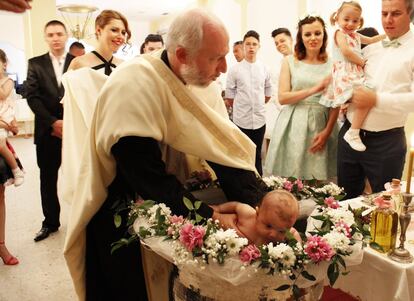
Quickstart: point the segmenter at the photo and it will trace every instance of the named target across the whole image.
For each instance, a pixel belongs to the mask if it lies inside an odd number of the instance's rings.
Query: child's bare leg
[[[0,154],[5,160],[9,167],[12,169],[18,168],[18,167],[17,163],[13,154],[9,149],[6,144],[6,139],[4,138],[0,138]]]
[[[370,108],[366,107],[368,108],[357,108],[355,111],[350,129],[345,133],[344,138],[344,139],[354,150],[359,151],[365,151],[366,147],[363,143],[360,137],[359,132],[360,134],[360,129],[362,126],[367,116],[370,109]]]
[[[370,108],[357,108],[354,113],[353,120],[352,119],[351,129],[360,129],[362,126],[370,110]]]
[[[16,186],[20,186],[24,181],[24,174],[17,164],[17,162],[13,154],[7,146],[5,138],[0,138],[0,155],[3,157],[10,168],[13,174],[14,178],[14,185]]]

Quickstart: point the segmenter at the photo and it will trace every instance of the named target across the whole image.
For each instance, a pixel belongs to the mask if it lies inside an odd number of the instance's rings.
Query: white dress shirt
[[[412,31],[409,31],[398,39],[401,45],[396,48],[390,47],[384,48],[381,42],[376,43],[366,47],[363,50],[364,58],[367,59],[365,70],[366,77],[368,82],[373,84],[377,95],[377,105],[371,109],[362,127],[364,129],[370,131],[381,131],[404,126],[406,122],[408,114],[414,111],[414,35]],[[352,123],[353,111],[352,101],[347,116]]]
[[[244,60],[231,67],[227,75],[226,94],[226,98],[234,99],[233,108],[233,122],[238,126],[244,129],[258,129],[265,125],[266,121],[265,96],[270,97],[272,93],[270,74],[265,65],[258,61],[251,63]]]
[[[61,78],[63,74],[64,65],[66,58],[66,53],[59,57],[54,56],[50,51],[49,53],[55,74],[58,85],[59,87],[61,84]]]

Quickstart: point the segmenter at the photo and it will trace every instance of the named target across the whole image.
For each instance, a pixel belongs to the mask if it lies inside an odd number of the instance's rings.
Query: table
[[[363,259],[361,264],[356,266],[352,266],[347,269],[351,272],[348,275],[340,277],[333,288],[338,288],[364,301],[407,301],[414,300],[414,263],[406,264],[399,263],[391,260],[386,255],[367,247],[364,251]],[[405,247],[409,250],[411,254],[414,254],[414,221],[412,221],[407,232],[407,240]],[[399,239],[397,239],[397,245],[399,245]]]

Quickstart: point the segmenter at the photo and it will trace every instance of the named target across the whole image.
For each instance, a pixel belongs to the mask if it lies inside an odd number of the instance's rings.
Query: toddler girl
[[[16,134],[17,130],[14,106],[15,106],[14,99],[14,84],[12,79],[8,78],[6,74],[7,60],[5,52],[0,49],[0,122],[4,124],[0,128],[0,154],[5,160],[11,169],[14,177],[14,186],[20,186],[24,181],[24,174],[18,165],[14,155],[7,146],[7,138],[9,130]]]
[[[365,62],[362,56],[361,47],[361,42],[364,44],[370,44],[384,39],[385,35],[379,35],[371,38],[362,35],[356,32],[357,29],[361,28],[363,24],[362,11],[360,4],[354,1],[344,1],[337,11],[333,13],[330,19],[332,25],[338,24],[338,28],[334,34],[333,58],[332,81],[325,92],[320,99],[320,103],[329,107],[337,107],[349,101],[352,97],[354,86],[363,85],[370,87],[365,81],[364,70]],[[360,109],[356,109],[350,129],[344,134],[344,139],[355,151],[364,151],[366,148],[360,139],[359,132],[362,125],[370,109],[370,107]]]

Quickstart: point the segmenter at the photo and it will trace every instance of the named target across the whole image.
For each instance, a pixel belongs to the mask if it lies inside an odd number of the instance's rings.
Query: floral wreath
[[[314,228],[306,234],[302,242],[297,241],[287,230],[286,236],[288,241],[257,246],[253,244],[249,244],[247,238],[239,237],[234,229],[225,230],[220,227],[218,222],[211,219],[205,219],[197,213],[202,201],[192,202],[184,197],[184,203],[190,212],[188,217],[172,215],[171,210],[163,203],[157,205],[154,201],[148,200],[132,204],[128,224],[134,228],[134,234],[128,239],[123,239],[112,244],[112,252],[138,238],[161,237],[173,241],[173,258],[175,264],[196,264],[203,268],[213,261],[224,266],[228,258],[238,256],[240,260],[240,268],[243,269],[250,265],[256,265],[271,275],[277,275],[290,279],[290,284],[282,285],[275,289],[279,291],[291,289],[294,297],[299,299],[301,291],[296,281],[301,277],[311,281],[316,281],[315,277],[306,270],[310,264],[328,263],[327,273],[330,285],[334,284],[340,274],[346,275],[346,263],[344,258],[352,254],[352,248],[358,241],[364,243],[369,236],[369,227],[361,216],[361,209],[342,208],[338,201],[344,197],[343,190],[333,183],[313,186],[304,184],[300,180],[293,178],[272,177],[263,179],[270,189],[286,189],[297,196],[312,197],[317,204],[314,213],[311,217],[314,222]],[[115,219],[116,225],[121,223]]]

